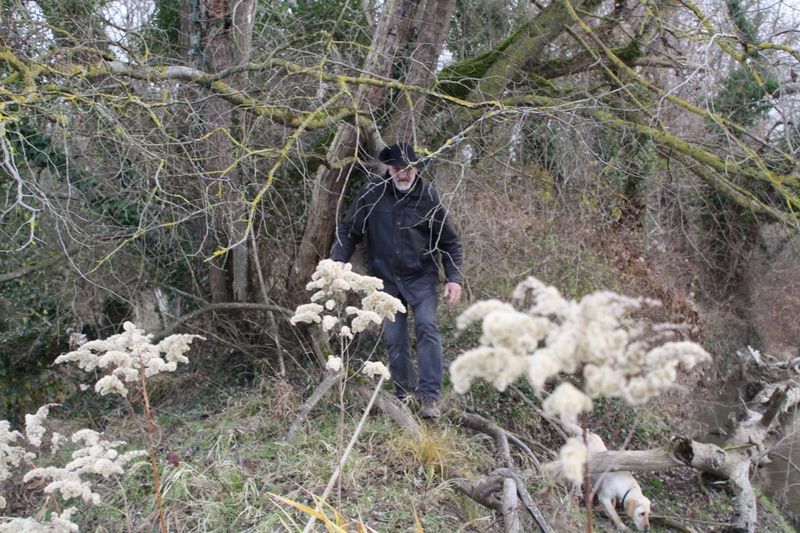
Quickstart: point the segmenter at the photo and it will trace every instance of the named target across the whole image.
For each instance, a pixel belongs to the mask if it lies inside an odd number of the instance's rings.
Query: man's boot
[[[430,397],[426,397],[421,399],[421,407],[420,414],[421,418],[426,419],[433,419],[441,417],[441,412],[437,406],[437,399]]]

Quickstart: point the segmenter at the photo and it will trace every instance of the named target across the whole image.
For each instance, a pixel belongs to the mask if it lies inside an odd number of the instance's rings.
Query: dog
[[[621,520],[616,510],[616,504],[620,505],[639,531],[647,532],[650,528],[649,523],[651,504],[650,500],[644,496],[640,486],[631,473],[626,471],[614,471],[600,474],[596,479],[592,479],[592,489],[607,516],[612,520],[618,531],[630,530]],[[597,434],[585,431],[585,441],[589,457],[596,453],[606,451],[607,448],[602,440]],[[583,440],[584,436],[584,430],[575,424],[560,421],[562,427]]]

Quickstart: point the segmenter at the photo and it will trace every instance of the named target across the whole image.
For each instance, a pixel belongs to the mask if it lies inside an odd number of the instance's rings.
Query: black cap
[[[378,157],[379,161],[386,165],[395,166],[407,166],[413,164],[420,169],[422,165],[412,146],[404,142],[400,142],[386,147],[379,153]]]

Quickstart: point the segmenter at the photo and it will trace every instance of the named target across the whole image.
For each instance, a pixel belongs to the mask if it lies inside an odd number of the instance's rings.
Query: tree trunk
[[[204,189],[211,211],[211,231],[217,248],[227,248],[230,254],[222,254],[217,263],[209,265],[209,282],[212,302],[221,302],[233,299],[240,302],[248,299],[249,256],[246,239],[247,223],[245,219],[246,207],[243,202],[243,178],[236,164],[236,149],[232,139],[238,135],[234,130],[235,110],[231,104],[218,97],[211,97],[202,111],[208,133],[200,142],[199,148],[205,162],[203,175]],[[181,5],[185,10],[182,14],[182,27],[192,27],[191,37],[185,44],[191,57],[209,73],[217,73],[249,61],[251,50],[251,39],[254,15],[255,0],[184,0]],[[246,72],[235,75],[228,82],[232,85],[243,86],[247,80]]]
[[[448,32],[456,0],[428,0],[419,7],[415,23],[417,36],[408,59],[408,68],[405,80],[408,84],[428,88],[434,81],[438,59],[441,55]],[[402,140],[418,145],[417,130],[426,102],[426,95],[403,92],[398,97],[384,137],[388,145]]]
[[[351,160],[357,160],[362,132],[351,124],[341,124],[327,153],[325,165],[320,166],[315,177],[308,217],[303,237],[290,275],[293,291],[300,293],[320,258],[328,255],[337,219],[337,210],[341,196],[346,184],[356,167]],[[385,3],[372,45],[364,66],[365,73],[375,77],[391,77],[392,69],[404,44],[408,39],[419,0],[390,0]],[[385,99],[385,87],[361,85],[355,97],[355,106],[366,114],[379,108]]]

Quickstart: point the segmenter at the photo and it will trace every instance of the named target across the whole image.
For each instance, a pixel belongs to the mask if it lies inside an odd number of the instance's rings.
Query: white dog
[[[626,471],[604,472],[592,480],[592,488],[605,512],[619,530],[628,530],[621,520],[616,510],[617,503],[621,506],[639,531],[650,531],[649,523],[651,503],[649,499],[644,496],[638,483],[631,473]],[[589,457],[596,453],[608,450],[601,439],[597,434],[587,431],[585,438]],[[585,430],[574,424],[561,422],[562,426],[570,432],[582,438]]]

